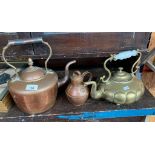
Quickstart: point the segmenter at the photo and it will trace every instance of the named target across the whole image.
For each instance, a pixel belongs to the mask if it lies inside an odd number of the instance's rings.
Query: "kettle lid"
[[[132,80],[132,75],[131,74],[124,71],[123,72],[123,67],[119,67],[119,71],[115,72],[111,79],[114,81],[119,82],[126,82]]]
[[[29,67],[25,69],[25,70],[20,73],[20,79],[24,81],[29,81],[38,80],[42,78],[45,74],[45,72],[42,68],[33,66],[33,62],[31,58],[30,59],[29,57],[28,62]]]

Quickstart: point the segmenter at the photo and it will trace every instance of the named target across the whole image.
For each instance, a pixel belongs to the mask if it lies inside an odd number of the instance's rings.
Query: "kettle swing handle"
[[[5,53],[6,51],[10,46],[19,45],[31,44],[36,43],[41,43],[47,46],[48,47],[50,52],[48,57],[45,62],[45,65],[46,73],[48,72],[47,65],[48,62],[52,55],[52,49],[48,42],[43,41],[43,39],[41,38],[33,38],[31,39],[23,39],[13,40],[9,40],[7,45],[3,48],[2,55],[3,61],[9,66],[15,70],[16,76],[18,76],[17,69],[16,67],[12,65],[8,62],[7,61],[5,57]]]
[[[131,71],[132,76],[136,76],[134,74],[136,73],[139,67],[140,61],[140,60],[142,56],[141,52],[137,49],[137,50],[124,51],[117,54],[115,54],[111,55],[111,57],[107,59],[104,63],[104,67],[106,71],[107,71],[109,75],[107,79],[105,80],[104,81],[105,77],[106,76],[104,76],[99,79],[103,81],[101,82],[105,82],[109,81],[109,80],[111,77],[111,72],[107,67],[107,62],[114,60],[115,61],[119,60],[123,60],[129,58],[133,56],[137,56],[139,53],[139,57],[138,58],[132,66]],[[135,66],[136,68],[134,72],[134,70]]]

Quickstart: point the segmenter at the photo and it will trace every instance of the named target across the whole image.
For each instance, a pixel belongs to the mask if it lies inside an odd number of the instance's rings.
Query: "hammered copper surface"
[[[84,72],[82,75],[80,71],[75,71],[71,77],[71,82],[68,86],[66,90],[66,95],[70,103],[71,103],[76,106],[80,106],[84,104],[85,104],[86,100],[87,101],[89,94],[89,90],[87,86],[84,86],[84,84],[83,80],[86,75],[86,74],[90,74],[91,77],[92,75],[88,72]]]
[[[58,82],[58,78],[56,74],[54,73],[52,74],[47,74],[43,79],[36,81],[29,82],[19,81],[10,81],[8,84],[9,90],[15,102],[19,109],[20,109],[24,112],[31,114],[39,113],[43,112],[47,110],[53,106],[55,102],[57,94]],[[38,90],[33,91],[29,90],[28,92],[26,89],[27,85],[36,85],[38,86]]]
[[[33,66],[33,61],[30,57],[28,60],[28,65],[30,66],[23,71],[19,73],[20,79],[26,81],[30,81],[37,80],[43,78],[43,77],[46,73],[47,72],[43,69],[39,67]]]

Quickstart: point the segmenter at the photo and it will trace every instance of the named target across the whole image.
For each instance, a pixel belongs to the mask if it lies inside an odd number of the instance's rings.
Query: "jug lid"
[[[29,81],[38,80],[42,78],[45,74],[45,72],[42,68],[34,66],[33,67],[33,62],[31,58],[30,59],[29,57],[28,62],[29,67],[25,69],[25,70],[20,73],[20,79],[24,81]]]
[[[111,79],[114,81],[119,82],[126,82],[131,80],[132,79],[132,75],[131,74],[124,71],[123,72],[123,67],[119,67],[119,69],[118,67],[119,71],[115,72]]]
[[[71,77],[71,81],[74,83],[80,83],[84,80],[83,79],[81,72],[77,70],[78,71],[74,71]]]

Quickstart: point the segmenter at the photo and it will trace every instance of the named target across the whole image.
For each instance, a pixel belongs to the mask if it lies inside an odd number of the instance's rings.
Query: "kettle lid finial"
[[[29,66],[33,66],[33,60],[30,58],[28,58],[28,64]]]
[[[22,71],[20,75],[20,78],[24,81],[31,81],[41,79],[45,74],[45,70],[43,70],[43,69],[39,67],[33,66],[33,60],[30,58],[28,58],[28,63],[29,67]]]

